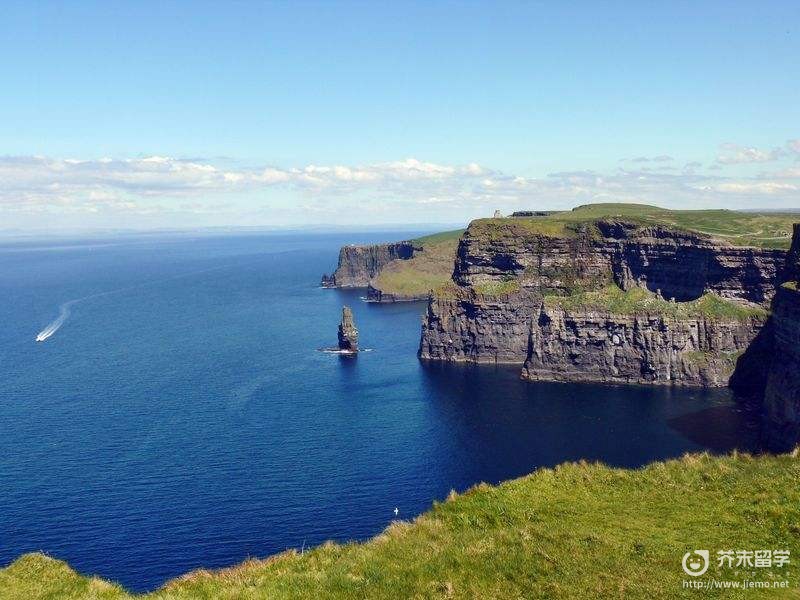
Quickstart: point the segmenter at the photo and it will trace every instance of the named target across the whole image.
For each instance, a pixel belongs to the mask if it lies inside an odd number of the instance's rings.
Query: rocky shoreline
[[[370,283],[367,287],[367,293],[366,300],[369,302],[384,303],[403,302],[424,301],[428,299],[429,294],[421,294],[409,295],[399,294],[383,291]]]

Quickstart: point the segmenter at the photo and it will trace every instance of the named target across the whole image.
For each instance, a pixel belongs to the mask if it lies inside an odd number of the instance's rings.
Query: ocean
[[[629,468],[699,450],[755,449],[758,434],[754,415],[738,406],[728,391],[521,382],[518,367],[423,364],[416,357],[424,303],[369,304],[362,301],[364,290],[321,290],[320,275],[333,270],[341,244],[399,240],[416,232],[364,234],[151,234],[83,239],[8,241],[0,244],[0,565],[4,566],[24,552],[41,551],[67,562],[78,571],[114,580],[133,591],[150,590],[196,567],[215,568],[329,540],[363,540],[378,533],[394,519],[411,519],[448,495],[483,481],[494,483],[562,462],[586,459]],[[364,352],[354,358],[318,351],[334,344],[343,304],[352,307]]]

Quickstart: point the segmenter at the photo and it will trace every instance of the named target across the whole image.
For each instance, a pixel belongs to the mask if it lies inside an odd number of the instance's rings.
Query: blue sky
[[[543,3],[491,2],[77,2],[5,3],[0,21],[0,219],[9,227],[264,225],[460,222],[501,209],[564,208],[586,202],[615,200],[651,202],[667,206],[800,207],[800,5],[796,2]]]

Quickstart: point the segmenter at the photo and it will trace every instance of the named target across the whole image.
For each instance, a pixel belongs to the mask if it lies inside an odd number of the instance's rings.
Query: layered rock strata
[[[775,450],[788,450],[800,443],[800,228],[800,224],[795,224],[792,246],[787,263],[787,281],[778,291],[774,301],[772,323],[773,349],[764,392],[764,403],[765,435],[768,446]]]
[[[367,288],[367,301],[385,303],[398,302],[421,301],[427,300],[429,294],[410,295],[387,292],[375,287],[371,282]]]
[[[773,357],[767,377],[764,393],[764,428],[767,445],[772,449],[781,451],[790,449],[800,443],[800,293],[796,283],[780,288],[776,296],[772,324],[774,340]]]
[[[782,278],[782,270],[786,254],[785,250],[731,246],[705,235],[656,226],[644,226],[622,221],[600,220],[590,224],[581,224],[554,234],[539,233],[514,222],[472,224],[462,238],[457,253],[453,280],[462,287],[514,278],[523,286],[566,293],[577,282],[612,278],[623,289],[638,286],[657,292],[664,298],[685,301],[695,299],[707,292],[713,292],[725,298],[738,299],[761,304],[768,304]]]
[[[656,314],[634,314],[622,315],[593,310],[567,310],[542,304],[538,314],[532,319],[526,360],[522,372],[522,377],[529,380],[602,382],[675,385],[726,386],[744,351],[763,328],[765,319],[756,317],[744,319],[711,319],[700,316],[679,318]]]
[[[404,260],[412,258],[415,250],[413,243],[409,241],[400,241],[402,242],[368,245],[350,245],[344,246],[340,249],[337,268],[332,275],[322,275],[322,287],[367,287],[371,279],[378,275],[381,269],[393,260],[400,259]]]
[[[453,291],[432,297],[423,321],[419,356],[426,359],[459,361],[523,363],[528,357],[528,339],[532,325],[538,322],[543,297],[548,294],[568,295],[578,289],[594,289],[612,282],[624,290],[640,287],[677,302],[692,300],[711,292],[723,298],[768,306],[782,278],[786,252],[782,250],[731,246],[705,235],[614,220],[604,220],[567,227],[557,233],[532,231],[520,220],[486,220],[472,224],[460,241],[453,276]],[[499,296],[481,294],[480,289],[512,283],[518,292]],[[720,350],[726,352],[739,352],[748,345],[739,332],[735,349]],[[684,329],[710,329],[700,322],[680,325]],[[686,352],[706,352],[703,345]]]
[[[522,364],[527,355],[529,329],[535,299],[525,293],[498,296],[482,295],[469,288],[454,288],[449,294],[431,295],[423,321],[419,355],[422,359],[483,363],[503,363]]]

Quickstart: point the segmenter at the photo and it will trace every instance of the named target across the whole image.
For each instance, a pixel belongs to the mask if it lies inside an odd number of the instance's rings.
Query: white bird
[[[396,517],[399,513],[399,508],[395,507],[393,512]]]

